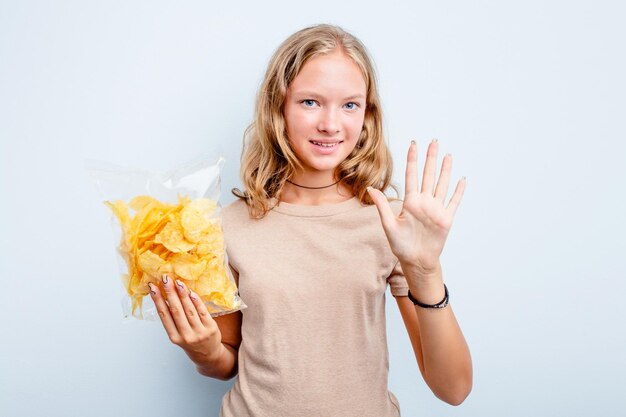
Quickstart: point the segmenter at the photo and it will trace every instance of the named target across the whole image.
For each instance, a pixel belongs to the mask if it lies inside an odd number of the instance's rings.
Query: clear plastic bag
[[[135,317],[139,319],[158,320],[158,314],[149,293],[148,282],[161,286],[161,275],[166,272],[172,279],[180,279],[201,297],[213,317],[247,308],[238,294],[234,278],[230,269],[221,225],[220,176],[224,160],[219,149],[215,148],[197,158],[170,172],[162,173],[115,165],[107,162],[90,159],[85,161],[85,167],[97,186],[110,215],[117,248],[117,258],[123,285],[122,307],[125,318]]]

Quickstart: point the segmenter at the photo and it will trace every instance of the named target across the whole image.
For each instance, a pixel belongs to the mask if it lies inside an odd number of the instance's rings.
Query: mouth
[[[331,141],[316,141],[310,140],[309,142],[318,147],[323,148],[333,148],[339,144],[343,142],[344,141],[335,141],[337,140]]]

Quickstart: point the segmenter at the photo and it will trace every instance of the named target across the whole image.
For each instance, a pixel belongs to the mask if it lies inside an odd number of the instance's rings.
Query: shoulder
[[[243,200],[236,198],[235,200],[222,206],[221,209],[221,215],[223,222],[227,224],[232,223],[238,223],[245,219],[249,217],[249,212],[247,206]]]
[[[246,209],[246,205],[244,201],[243,200],[239,198],[234,198],[236,199],[222,206],[222,212],[223,214],[227,214],[234,213],[243,209]]]

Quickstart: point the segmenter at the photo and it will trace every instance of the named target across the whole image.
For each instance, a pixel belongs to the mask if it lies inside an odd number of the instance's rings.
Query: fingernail
[[[197,301],[198,299],[198,297],[196,293],[191,290],[190,289],[189,294],[190,298],[194,301]]]
[[[411,144],[414,145],[416,144],[416,141],[415,140],[411,140]]]
[[[156,290],[155,292],[153,286],[152,288],[152,283],[148,283],[148,284],[150,291],[150,292],[152,295],[156,295]]]
[[[437,137],[436,139],[435,137],[432,141],[432,143],[437,143],[438,141]]]
[[[179,288],[179,290],[182,294],[184,292],[184,288],[183,283],[179,280],[177,278],[176,283]]]
[[[169,281],[167,274],[163,274],[165,275],[162,275],[162,280],[165,286],[166,285],[167,285]]]
[[[365,188],[367,189],[366,190],[369,192],[370,192],[372,188],[373,187],[369,186]]]

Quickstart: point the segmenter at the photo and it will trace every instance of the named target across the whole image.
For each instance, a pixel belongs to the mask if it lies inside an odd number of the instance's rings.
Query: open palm
[[[425,272],[434,271],[439,264],[439,258],[442,252],[456,212],[465,189],[466,181],[464,176],[458,183],[449,203],[445,205],[450,179],[453,158],[449,154],[444,157],[440,175],[435,185],[438,141],[434,139],[428,147],[421,188],[418,188],[417,146],[413,141],[408,151],[405,184],[405,194],[402,209],[399,215],[395,216],[385,195],[381,191],[371,188],[367,189],[377,207],[383,227],[392,251],[403,265],[411,265]]]

